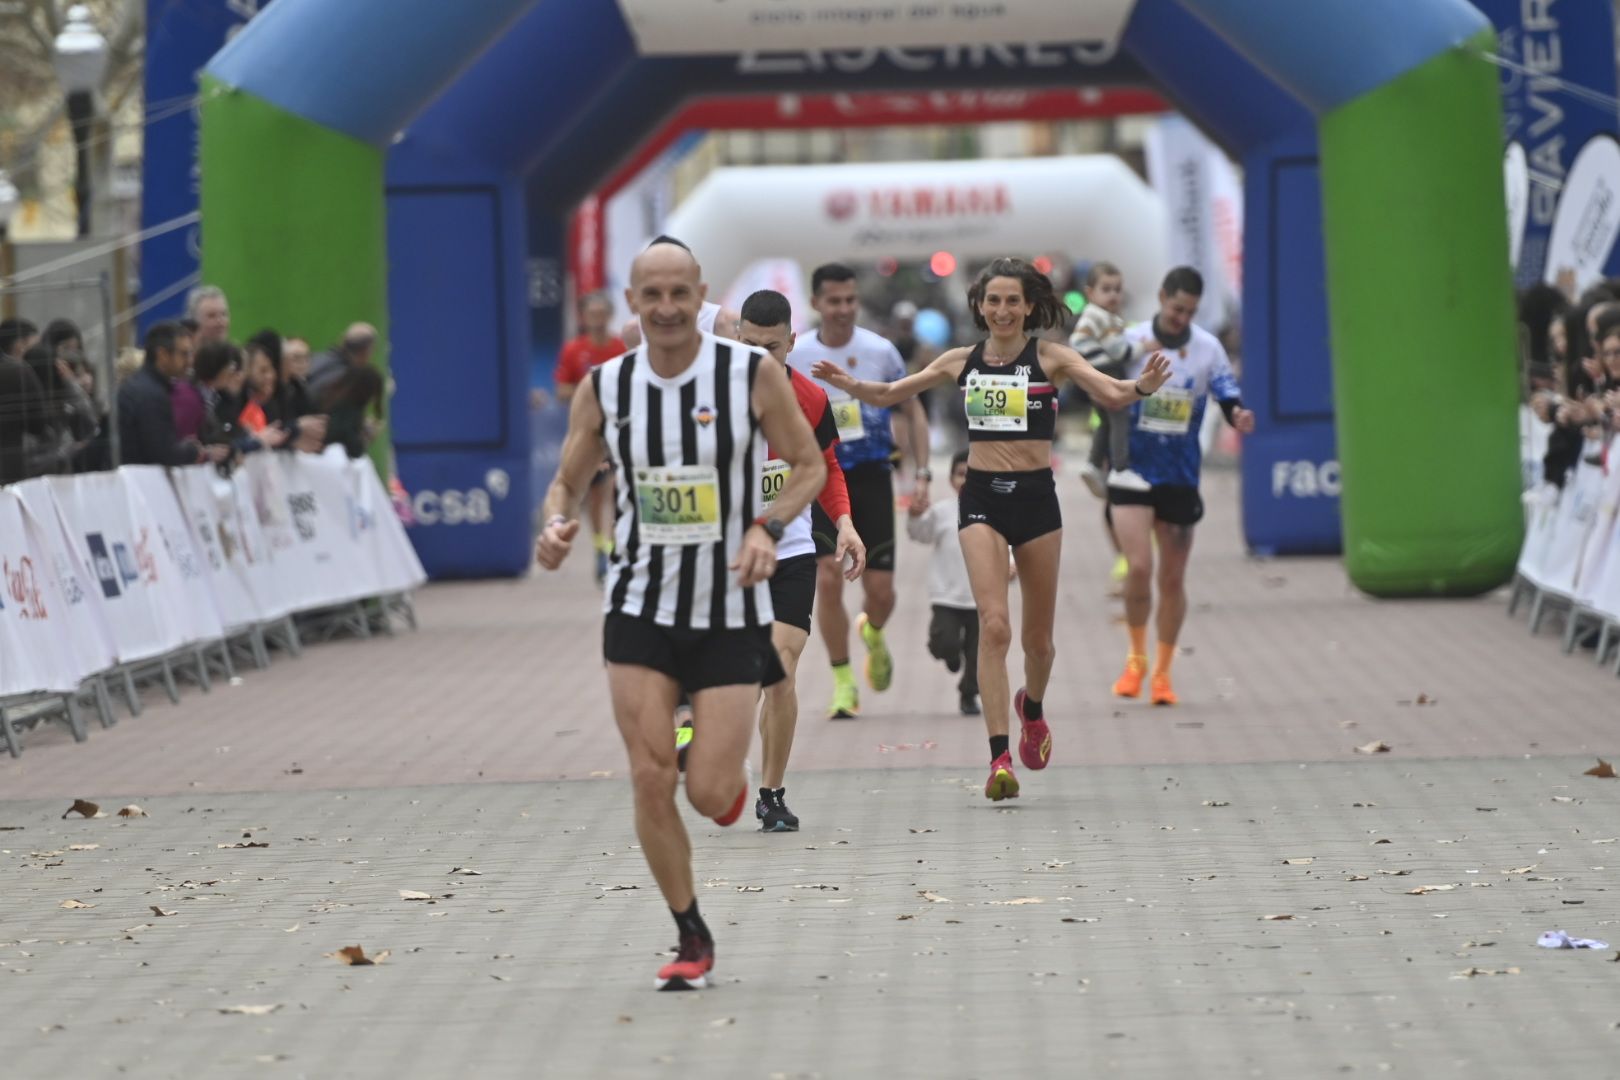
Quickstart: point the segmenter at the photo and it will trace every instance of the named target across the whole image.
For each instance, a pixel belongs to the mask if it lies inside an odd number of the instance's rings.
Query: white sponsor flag
[[[1243,207],[1241,178],[1230,160],[1189,121],[1178,115],[1155,120],[1145,141],[1148,177],[1166,205],[1172,266],[1190,265],[1201,272],[1206,287],[1195,322],[1216,332],[1237,317],[1241,302]],[[1159,282],[1126,282],[1129,292],[1156,291]]]
[[[1576,156],[1564,182],[1550,232],[1544,272],[1545,283],[1558,285],[1561,278],[1572,278],[1576,294],[1603,279],[1604,268],[1620,234],[1620,143],[1610,136],[1598,135],[1589,140]]]

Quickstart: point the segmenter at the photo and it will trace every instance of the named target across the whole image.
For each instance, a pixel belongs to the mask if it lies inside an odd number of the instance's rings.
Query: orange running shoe
[[[1113,686],[1113,692],[1116,696],[1126,698],[1137,698],[1141,695],[1143,680],[1148,671],[1148,661],[1145,656],[1129,655],[1123,673]]]
[[[1169,672],[1158,672],[1153,675],[1151,682],[1150,699],[1152,705],[1159,706],[1169,706],[1178,704],[1178,698],[1172,688]]]

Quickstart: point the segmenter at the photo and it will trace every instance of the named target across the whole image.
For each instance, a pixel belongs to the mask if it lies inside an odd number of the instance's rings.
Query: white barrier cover
[[[427,577],[369,460],[349,461],[337,447],[325,457],[296,454],[256,454],[229,480],[205,465],[166,472],[156,467],[126,467],[115,472],[35,479],[0,489],[0,695],[71,691],[90,675],[121,662],[139,662],[297,611],[415,589]]]
[[[1575,599],[1578,604],[1589,608],[1594,606],[1598,595],[1597,589],[1609,560],[1610,537],[1616,526],[1616,512],[1620,505],[1620,468],[1610,467],[1602,481],[1592,519],[1582,546],[1581,560],[1576,580]]]
[[[74,690],[87,672],[80,672],[63,626],[68,606],[58,588],[45,530],[16,493],[0,488],[0,697],[40,692],[64,692]]]
[[[1524,499],[1526,514],[1526,534],[1516,569],[1519,575],[1537,588],[1545,588],[1548,574],[1548,554],[1554,538],[1561,492],[1553,485],[1545,482],[1526,492]]]
[[[9,490],[18,496],[40,527],[65,607],[59,628],[73,657],[73,668],[81,679],[110,667],[117,662],[117,654],[104,606],[105,601],[87,562],[83,560],[63,515],[44,477],[13,485]]]
[[[77,551],[90,568],[94,588],[99,588],[119,661],[127,663],[160,657],[188,643],[184,627],[190,622],[169,614],[172,605],[183,602],[183,594],[176,597],[160,568],[153,548],[162,546],[151,521],[137,522],[128,485],[121,471],[49,478],[49,489],[65,519]]]
[[[172,470],[170,477],[192,531],[194,541],[208,569],[209,579],[224,627],[230,632],[252,626],[263,618],[261,604],[254,590],[254,576],[250,553],[240,538],[235,484],[207,465]]]
[[[156,466],[133,466],[117,470],[128,486],[131,509],[143,537],[155,536],[157,540],[150,553],[158,568],[158,592],[167,606],[167,614],[178,630],[183,644],[217,640],[223,636],[224,628],[204,559],[198,551],[191,529],[165,470]]]
[[[1545,591],[1573,598],[1584,546],[1595,520],[1604,480],[1601,467],[1586,462],[1587,453],[1583,451],[1582,458],[1566,480],[1553,523],[1553,532],[1546,548],[1542,579],[1538,583]]]

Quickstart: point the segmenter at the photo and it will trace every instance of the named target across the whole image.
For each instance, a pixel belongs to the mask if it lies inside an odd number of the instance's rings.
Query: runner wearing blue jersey
[[[1153,609],[1154,539],[1158,547],[1157,657],[1151,680],[1150,699],[1156,706],[1177,704],[1169,673],[1186,612],[1185,576],[1196,524],[1204,514],[1198,487],[1202,454],[1199,436],[1208,398],[1215,399],[1236,431],[1246,435],[1254,430],[1254,414],[1243,407],[1239,387],[1224,348],[1214,335],[1192,323],[1204,289],[1201,275],[1192,267],[1178,267],[1167,274],[1159,294],[1160,311],[1154,318],[1125,332],[1137,358],[1161,351],[1171,360],[1169,379],[1147,399],[1130,407],[1129,456],[1132,470],[1148,483],[1146,490],[1110,485],[1108,495],[1116,536],[1129,565],[1124,590],[1130,647],[1124,671],[1112,688],[1118,697],[1138,698],[1148,669],[1146,642],[1148,620]],[[1138,358],[1126,372],[1131,375],[1142,366]]]

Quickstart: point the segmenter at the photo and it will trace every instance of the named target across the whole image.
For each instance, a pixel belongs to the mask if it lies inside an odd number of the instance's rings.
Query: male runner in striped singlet
[[[559,470],[543,505],[546,523],[537,543],[536,560],[549,571],[560,566],[579,530],[576,511],[604,452],[617,473],[615,547],[604,595],[604,654],[615,717],[629,757],[638,839],[679,930],[679,952],[657,975],[659,990],[706,987],[714,961],[714,942],[695,901],[690,842],[674,800],[678,776],[669,720],[682,690],[691,695],[698,737],[688,756],[686,790],[692,806],[724,827],[738,820],[750,792],[745,767],[760,688],[782,675],[769,635],[773,616],[767,581],[776,567],[775,543],[825,483],[825,464],[783,369],[760,353],[702,332],[695,321],[706,290],[691,252],[672,244],[655,244],[636,258],[626,298],[642,321],[646,340],[640,347],[595,369],[574,397]],[[763,511],[758,495],[767,443],[792,471],[769,511]]]

